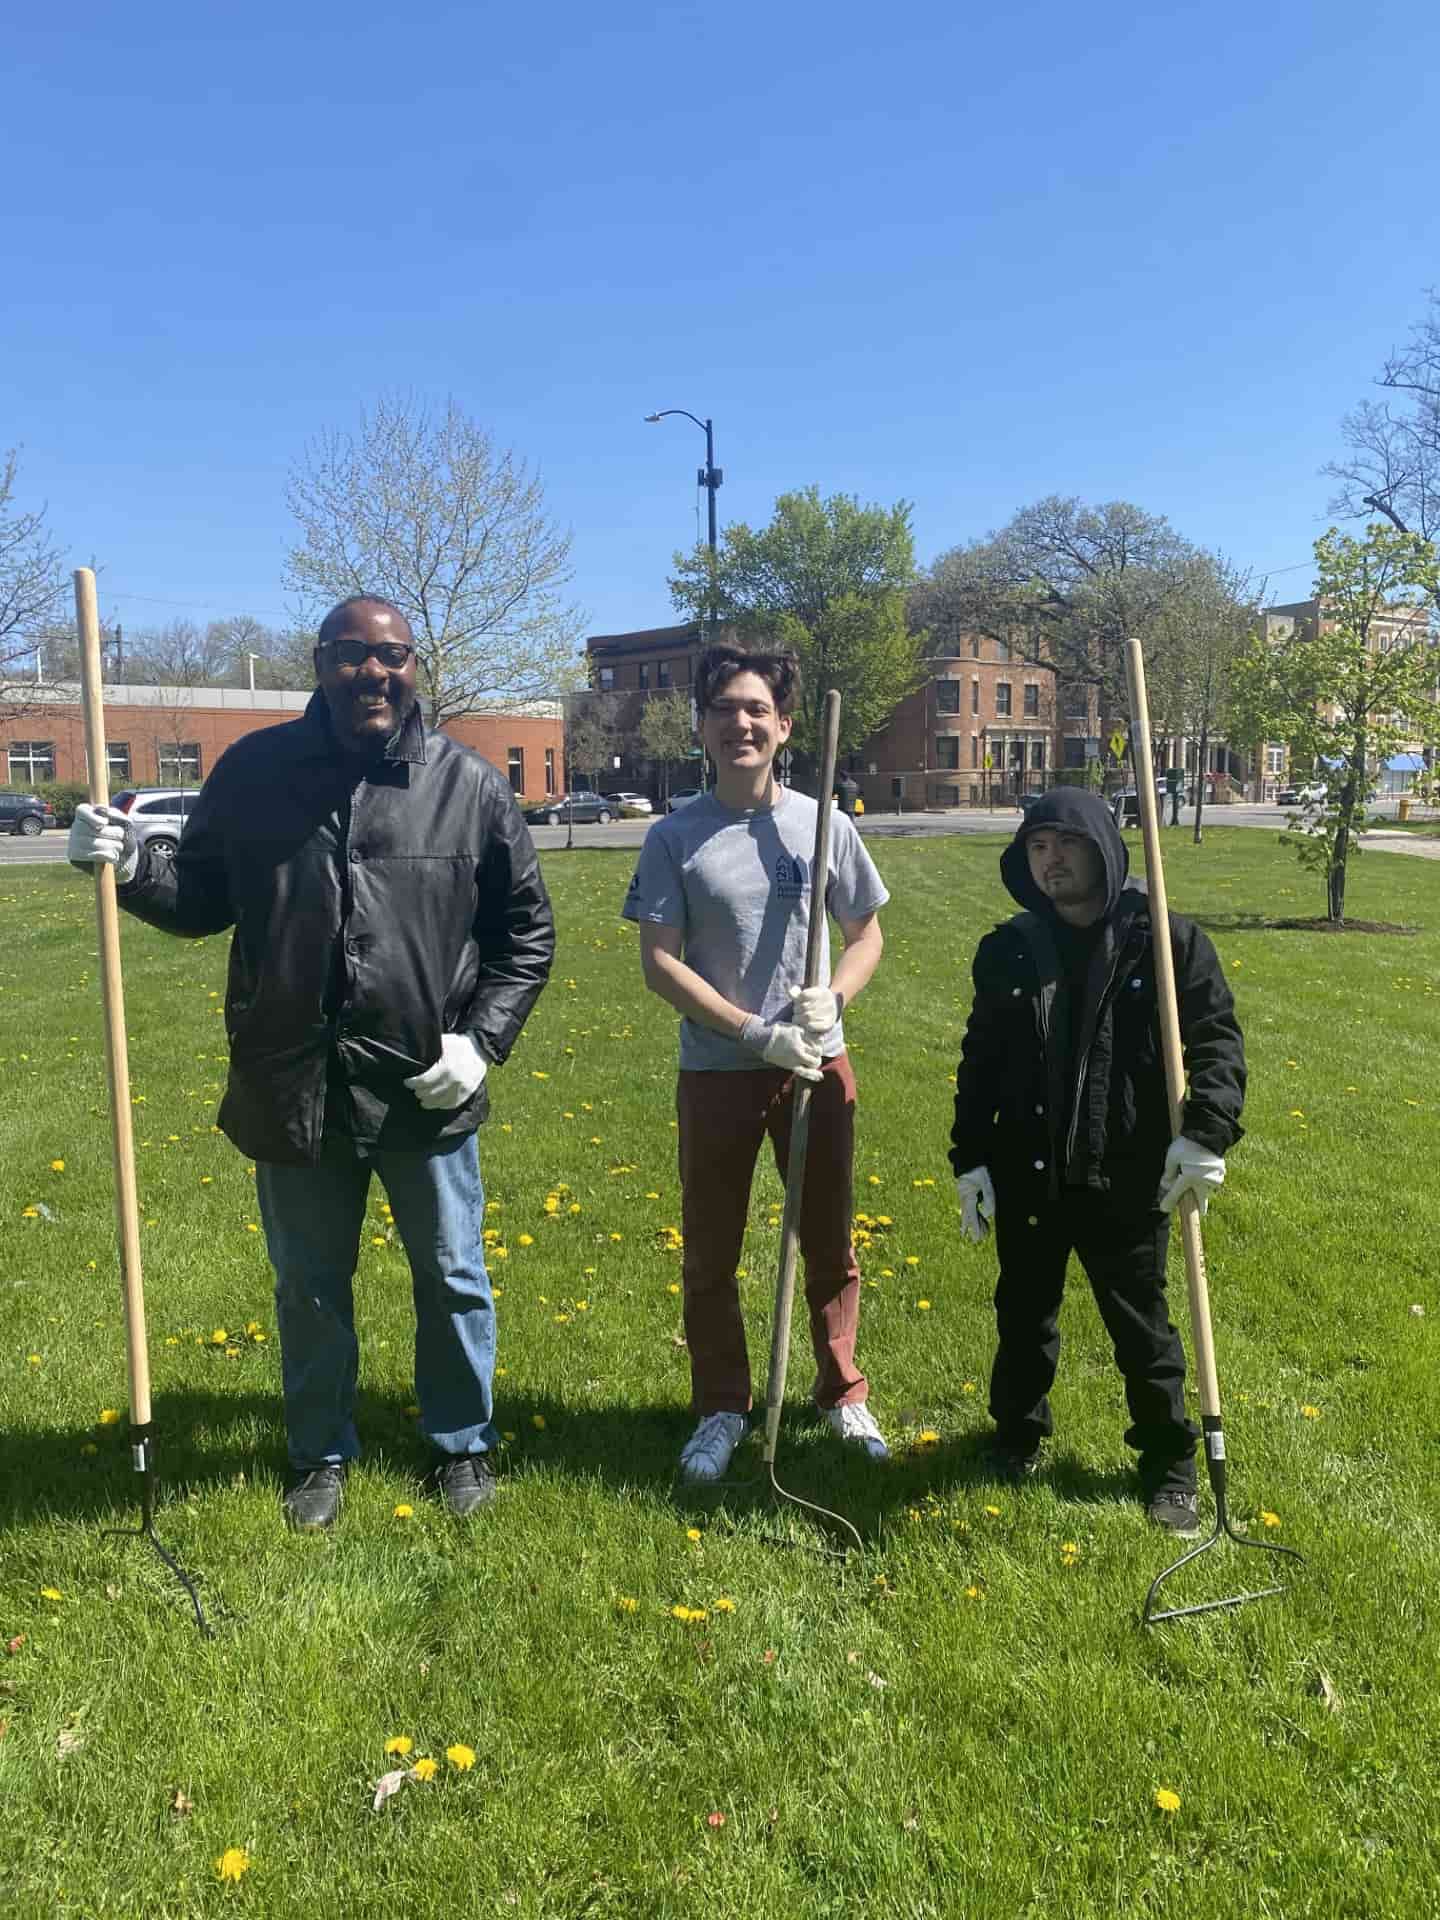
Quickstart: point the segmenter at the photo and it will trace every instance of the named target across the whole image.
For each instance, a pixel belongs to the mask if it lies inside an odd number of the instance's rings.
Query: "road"
[[[867,814],[859,824],[866,839],[928,838],[1013,832],[1021,817],[1017,809],[997,807],[993,812],[980,809],[938,813]],[[0,866],[51,864],[65,861],[66,833],[53,829],[38,837],[0,836]],[[576,848],[638,849],[651,822],[640,818],[573,828]],[[1206,825],[1277,830],[1284,828],[1286,813],[1273,805],[1235,805],[1207,810]],[[1366,847],[1379,851],[1404,853],[1427,859],[1440,859],[1440,839],[1377,829],[1363,835]],[[537,848],[541,852],[566,847],[567,829],[538,826],[530,829]],[[1186,808],[1179,831],[1186,834],[1193,824],[1193,813]]]

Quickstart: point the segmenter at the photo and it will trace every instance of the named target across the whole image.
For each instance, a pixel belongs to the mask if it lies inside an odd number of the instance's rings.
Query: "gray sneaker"
[[[335,1524],[343,1498],[347,1469],[341,1464],[322,1466],[306,1471],[286,1493],[283,1502],[288,1522],[292,1530],[302,1532],[327,1530]]]
[[[466,1517],[495,1498],[497,1487],[492,1460],[487,1452],[476,1455],[448,1456],[434,1468],[433,1479],[450,1513],[460,1518]]]
[[[701,1418],[680,1456],[681,1478],[692,1484],[709,1484],[720,1480],[726,1472],[734,1452],[749,1430],[748,1415],[734,1412],[718,1412]]]

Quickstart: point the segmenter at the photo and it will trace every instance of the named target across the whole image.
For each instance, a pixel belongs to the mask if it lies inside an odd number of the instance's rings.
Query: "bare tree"
[[[12,712],[28,703],[24,669],[34,658],[37,636],[59,618],[68,584],[62,556],[45,527],[45,508],[22,510],[13,504],[19,455],[13,448],[0,457],[0,698]]]
[[[496,450],[488,434],[452,401],[435,417],[412,400],[390,396],[363,417],[357,435],[327,432],[312,443],[291,474],[287,498],[302,538],[287,562],[287,582],[313,617],[350,594],[375,593],[402,609],[415,633],[422,696],[432,725],[483,708],[514,707],[580,684],[580,612],[562,596],[570,577],[570,537],[546,517],[541,482],[511,450]]]
[[[1196,750],[1197,778],[1193,841],[1202,844],[1206,776],[1211,744],[1226,733],[1233,668],[1258,627],[1263,588],[1252,576],[1218,553],[1196,551],[1183,563],[1175,594],[1160,611],[1156,624],[1157,678],[1151,689],[1157,735],[1194,739]]]
[[[161,628],[141,630],[130,637],[124,668],[124,679],[128,684],[184,687],[190,689],[228,684],[232,669],[232,653],[220,623],[212,623],[203,629],[190,620],[176,620]]]
[[[652,693],[644,703],[639,722],[638,735],[644,754],[659,766],[661,775],[661,796],[662,808],[669,798],[671,764],[685,757],[692,747],[694,736],[690,694],[680,689]]]
[[[1440,537],[1440,292],[1430,291],[1428,312],[1412,328],[1409,343],[1389,354],[1376,384],[1396,398],[1379,402],[1366,400],[1343,418],[1342,429],[1349,457],[1325,466],[1325,474],[1341,483],[1330,510],[1349,519],[1380,515],[1397,530],[1433,540]]]

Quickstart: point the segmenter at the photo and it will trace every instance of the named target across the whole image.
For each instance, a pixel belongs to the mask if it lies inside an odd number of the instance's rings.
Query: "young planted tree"
[[[1158,612],[1154,630],[1159,696],[1154,709],[1166,715],[1159,729],[1196,742],[1197,781],[1193,841],[1202,844],[1206,775],[1212,743],[1229,734],[1228,715],[1233,669],[1257,628],[1259,595],[1252,577],[1218,554],[1196,551],[1181,564],[1175,593]]]
[[[1432,542],[1377,522],[1360,539],[1331,530],[1316,542],[1318,620],[1300,623],[1277,640],[1255,635],[1233,670],[1232,706],[1244,737],[1286,741],[1297,764],[1313,768],[1312,780],[1324,786],[1324,800],[1293,817],[1283,842],[1295,848],[1303,865],[1324,877],[1329,920],[1343,924],[1347,869],[1385,761],[1404,746],[1440,742],[1440,705],[1436,694],[1440,658],[1426,605],[1440,592],[1440,568]]]
[[[386,398],[362,418],[358,434],[324,433],[292,471],[287,498],[302,537],[288,558],[286,578],[313,620],[348,595],[370,593],[388,599],[405,613],[415,635],[420,693],[431,725],[484,708],[514,708],[580,684],[580,615],[562,594],[570,578],[570,535],[554,527],[546,514],[540,481],[512,451],[497,449],[486,432],[451,401],[438,417],[404,398]]]
[[[685,758],[694,743],[690,695],[680,688],[651,694],[643,703],[637,731],[643,755],[660,767],[662,809],[669,797],[671,765]]]
[[[44,508],[26,510],[14,505],[18,457],[14,449],[0,455],[0,699],[11,714],[27,709],[36,673],[34,666],[36,639],[61,614],[69,586],[61,554],[46,530]]]
[[[809,759],[819,750],[819,718],[827,688],[836,687],[842,694],[841,751],[852,751],[888,720],[903,698],[925,682],[927,637],[907,622],[907,596],[915,571],[910,505],[903,501],[888,509],[841,494],[823,500],[816,487],[779,496],[770,525],[757,530],[738,522],[725,528],[713,567],[707,547],[676,557],[676,573],[670,583],[676,608],[699,620],[714,605],[720,619],[756,645],[791,649],[801,660],[803,684],[793,737],[796,752]]]

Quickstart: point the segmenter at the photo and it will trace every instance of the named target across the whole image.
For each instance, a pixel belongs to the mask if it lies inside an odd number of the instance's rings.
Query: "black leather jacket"
[[[319,692],[301,719],[245,736],[226,752],[204,785],[173,862],[143,852],[136,877],[118,892],[126,911],[164,931],[195,938],[233,928],[226,1004],[231,1071],[218,1122],[237,1147],[252,1157],[289,1164],[316,1164],[326,1123],[327,1082],[357,1145],[413,1149],[474,1130],[489,1112],[486,1084],[462,1109],[424,1110],[402,1082],[438,1061],[445,1032],[467,1032],[491,1063],[505,1060],[546,981],[554,951],[553,915],[527,830],[506,780],[481,756],[423,725],[417,707],[380,760],[364,761],[336,747]]]

